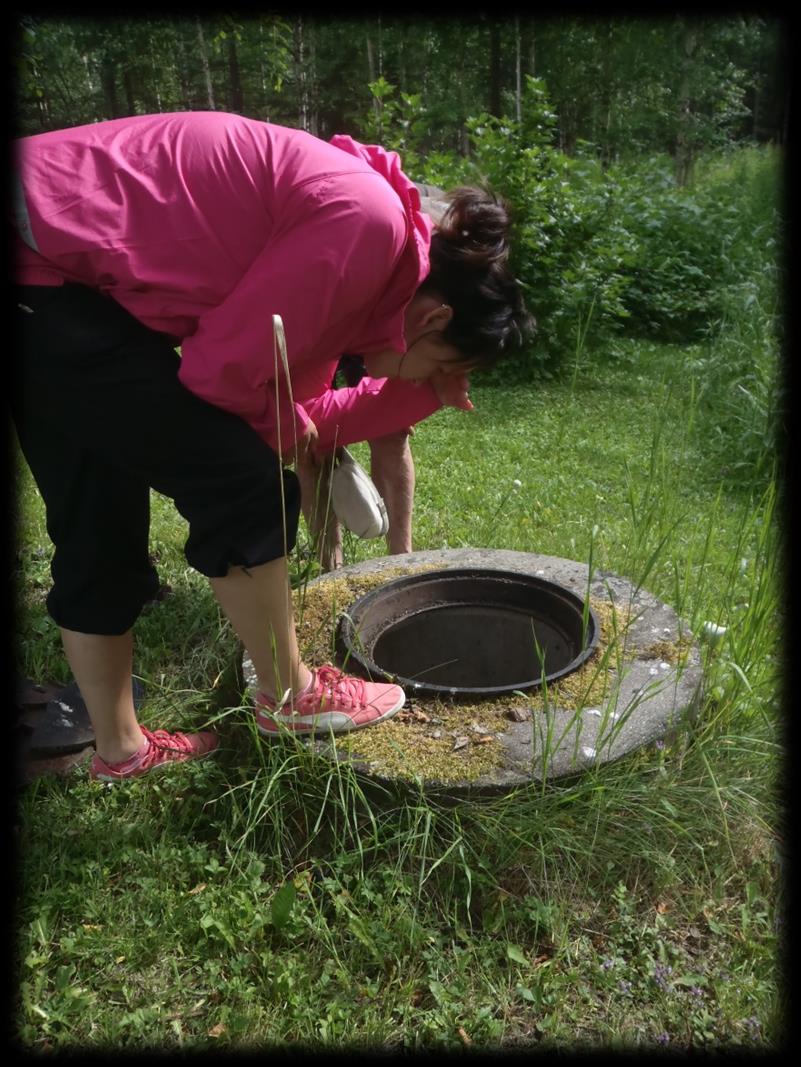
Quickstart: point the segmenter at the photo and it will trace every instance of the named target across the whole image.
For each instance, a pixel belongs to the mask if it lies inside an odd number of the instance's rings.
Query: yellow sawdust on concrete
[[[645,659],[659,659],[674,665],[684,662],[692,646],[691,640],[686,636],[682,635],[676,642],[660,640],[638,651],[639,657]]]

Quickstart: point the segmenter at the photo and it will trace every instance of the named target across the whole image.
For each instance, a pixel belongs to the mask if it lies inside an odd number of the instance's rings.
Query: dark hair
[[[429,275],[419,287],[420,292],[439,295],[453,310],[453,316],[443,333],[443,340],[458,349],[462,355],[486,367],[522,345],[525,337],[534,327],[534,320],[525,309],[519,286],[508,265],[510,218],[509,209],[503,200],[486,188],[460,187],[447,194],[449,205],[432,237],[430,254],[431,268]]]

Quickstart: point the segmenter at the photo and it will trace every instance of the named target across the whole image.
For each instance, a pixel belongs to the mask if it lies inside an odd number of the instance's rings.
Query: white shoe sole
[[[332,733],[336,735],[353,732],[384,722],[394,716],[405,704],[405,694],[401,690],[401,697],[398,703],[379,717],[363,723],[355,723],[351,717],[343,712],[326,712],[311,716],[296,716],[292,720],[297,726],[289,726],[289,717],[281,715],[271,716],[267,710],[259,709],[256,713],[256,725],[262,736],[273,738],[287,735],[298,736],[307,736],[313,734],[325,735]],[[278,729],[264,728],[259,721],[259,715],[271,717],[273,721],[281,724]]]

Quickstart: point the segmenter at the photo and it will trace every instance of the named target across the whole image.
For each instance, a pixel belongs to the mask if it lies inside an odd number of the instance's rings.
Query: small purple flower
[[[755,1037],[759,1035],[761,1028],[761,1022],[755,1017],[750,1017],[744,1020],[745,1024],[750,1031],[752,1036]]]
[[[666,978],[672,973],[672,968],[668,966],[657,964],[654,971],[654,980],[661,990],[666,991],[670,988]]]
[[[614,965],[614,960],[610,958],[607,958],[603,960],[601,967],[605,971],[610,970]]]
[[[657,740],[655,744],[656,750],[660,751],[664,750],[666,746],[664,740]]]
[[[625,993],[629,992],[631,990],[632,984],[630,981],[624,980],[621,979],[618,984],[621,991]]]
[[[703,996],[703,990],[698,986],[693,986],[690,990],[691,995],[695,997],[699,997]]]
[[[669,1035],[665,1031],[657,1036],[656,1041],[660,1044],[665,1045],[669,1043],[670,1039]]]

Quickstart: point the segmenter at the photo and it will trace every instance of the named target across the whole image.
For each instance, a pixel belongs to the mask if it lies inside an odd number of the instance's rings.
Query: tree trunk
[[[123,69],[122,77],[126,100],[127,113],[132,116],[136,114],[136,109],[134,85],[132,73],[127,64]]]
[[[399,75],[399,86],[402,93],[408,93],[405,52],[405,27],[402,23],[398,28],[398,53]]]
[[[298,123],[300,128],[308,132],[309,124],[309,113],[307,79],[306,73],[303,25],[303,20],[300,16],[296,19],[294,32],[295,40],[295,59],[298,89]]]
[[[31,66],[34,77],[34,83],[37,89],[41,91],[41,97],[37,92],[36,100],[39,123],[43,131],[49,129],[50,125],[49,106],[47,92],[47,80],[41,78],[36,63],[32,61]]]
[[[116,81],[116,63],[109,52],[104,52],[101,62],[101,81],[107,116],[112,119],[122,117],[119,106]]]
[[[762,48],[756,49],[756,57],[755,68],[753,72],[753,79],[751,111],[751,137],[758,141],[759,119],[761,100],[760,88],[762,80]]]
[[[500,24],[495,20],[491,20],[489,26],[489,55],[490,59],[489,80],[489,113],[500,118],[501,110],[501,47]]]
[[[422,96],[423,100],[428,99],[429,68],[432,49],[432,35],[427,25],[423,32],[424,40],[424,51],[422,81]]]
[[[368,79],[371,84],[377,80],[375,63],[374,48],[368,31],[366,38],[367,57],[368,67]],[[380,119],[381,108],[382,106],[381,102],[375,95],[371,94],[372,99],[371,102],[372,109],[377,120]]]
[[[267,79],[264,58],[265,52],[263,19],[259,18],[259,42],[258,55],[262,113],[266,116],[268,111],[268,96]]]
[[[366,36],[366,44],[368,68],[368,79],[370,83],[376,81],[376,72],[373,45],[369,33]]]
[[[185,110],[194,110],[194,97],[187,72],[189,64],[187,63],[183,27],[179,24],[176,28],[176,33],[178,60],[176,68],[177,80],[182,97]],[[158,87],[158,81],[154,65],[154,81]]]
[[[686,186],[689,181],[693,163],[694,149],[690,127],[692,122],[691,95],[692,74],[693,62],[699,39],[699,30],[691,22],[684,27],[681,37],[681,45],[683,53],[681,80],[679,90],[679,110],[675,149],[675,158],[676,178],[678,186]]]
[[[241,114],[244,110],[244,101],[236,39],[233,33],[229,33],[226,40],[229,76],[229,92],[230,108],[232,112]]]
[[[319,136],[319,96],[316,66],[316,34],[314,21],[309,21],[308,26],[309,48],[308,96],[309,100],[309,132],[315,136]]]
[[[559,136],[559,150],[570,157],[574,154],[577,140],[578,112],[574,101],[566,101],[560,114],[558,126]]]
[[[611,162],[612,150],[610,141],[613,107],[613,83],[616,66],[613,55],[614,41],[614,29],[611,19],[607,27],[605,46],[602,51],[602,87],[603,113],[602,120],[603,128],[602,133],[603,139],[600,148],[601,165],[605,170]]]
[[[464,78],[459,78],[457,82],[459,95],[459,118],[458,149],[459,153],[465,158],[469,157],[470,151],[470,139],[465,125],[465,121],[468,114],[468,107],[466,99],[466,87]]]
[[[519,15],[515,15],[516,64],[515,72],[516,76],[515,102],[516,112],[515,116],[518,124],[520,124],[522,119],[522,55],[521,51],[522,47],[520,22]]]
[[[157,69],[155,58],[152,35],[149,39],[149,50],[150,66],[152,81],[155,91],[157,112],[163,111],[161,93],[160,89],[161,77]],[[180,85],[180,76],[177,81]]]
[[[199,16],[195,16],[197,30],[197,34],[201,65],[204,75],[206,90],[207,101],[209,110],[216,110],[216,106],[212,83],[210,67],[202,25]]]
[[[84,66],[86,82],[90,97],[94,95],[96,88],[91,73],[88,54],[84,52],[81,56],[82,61]]]

